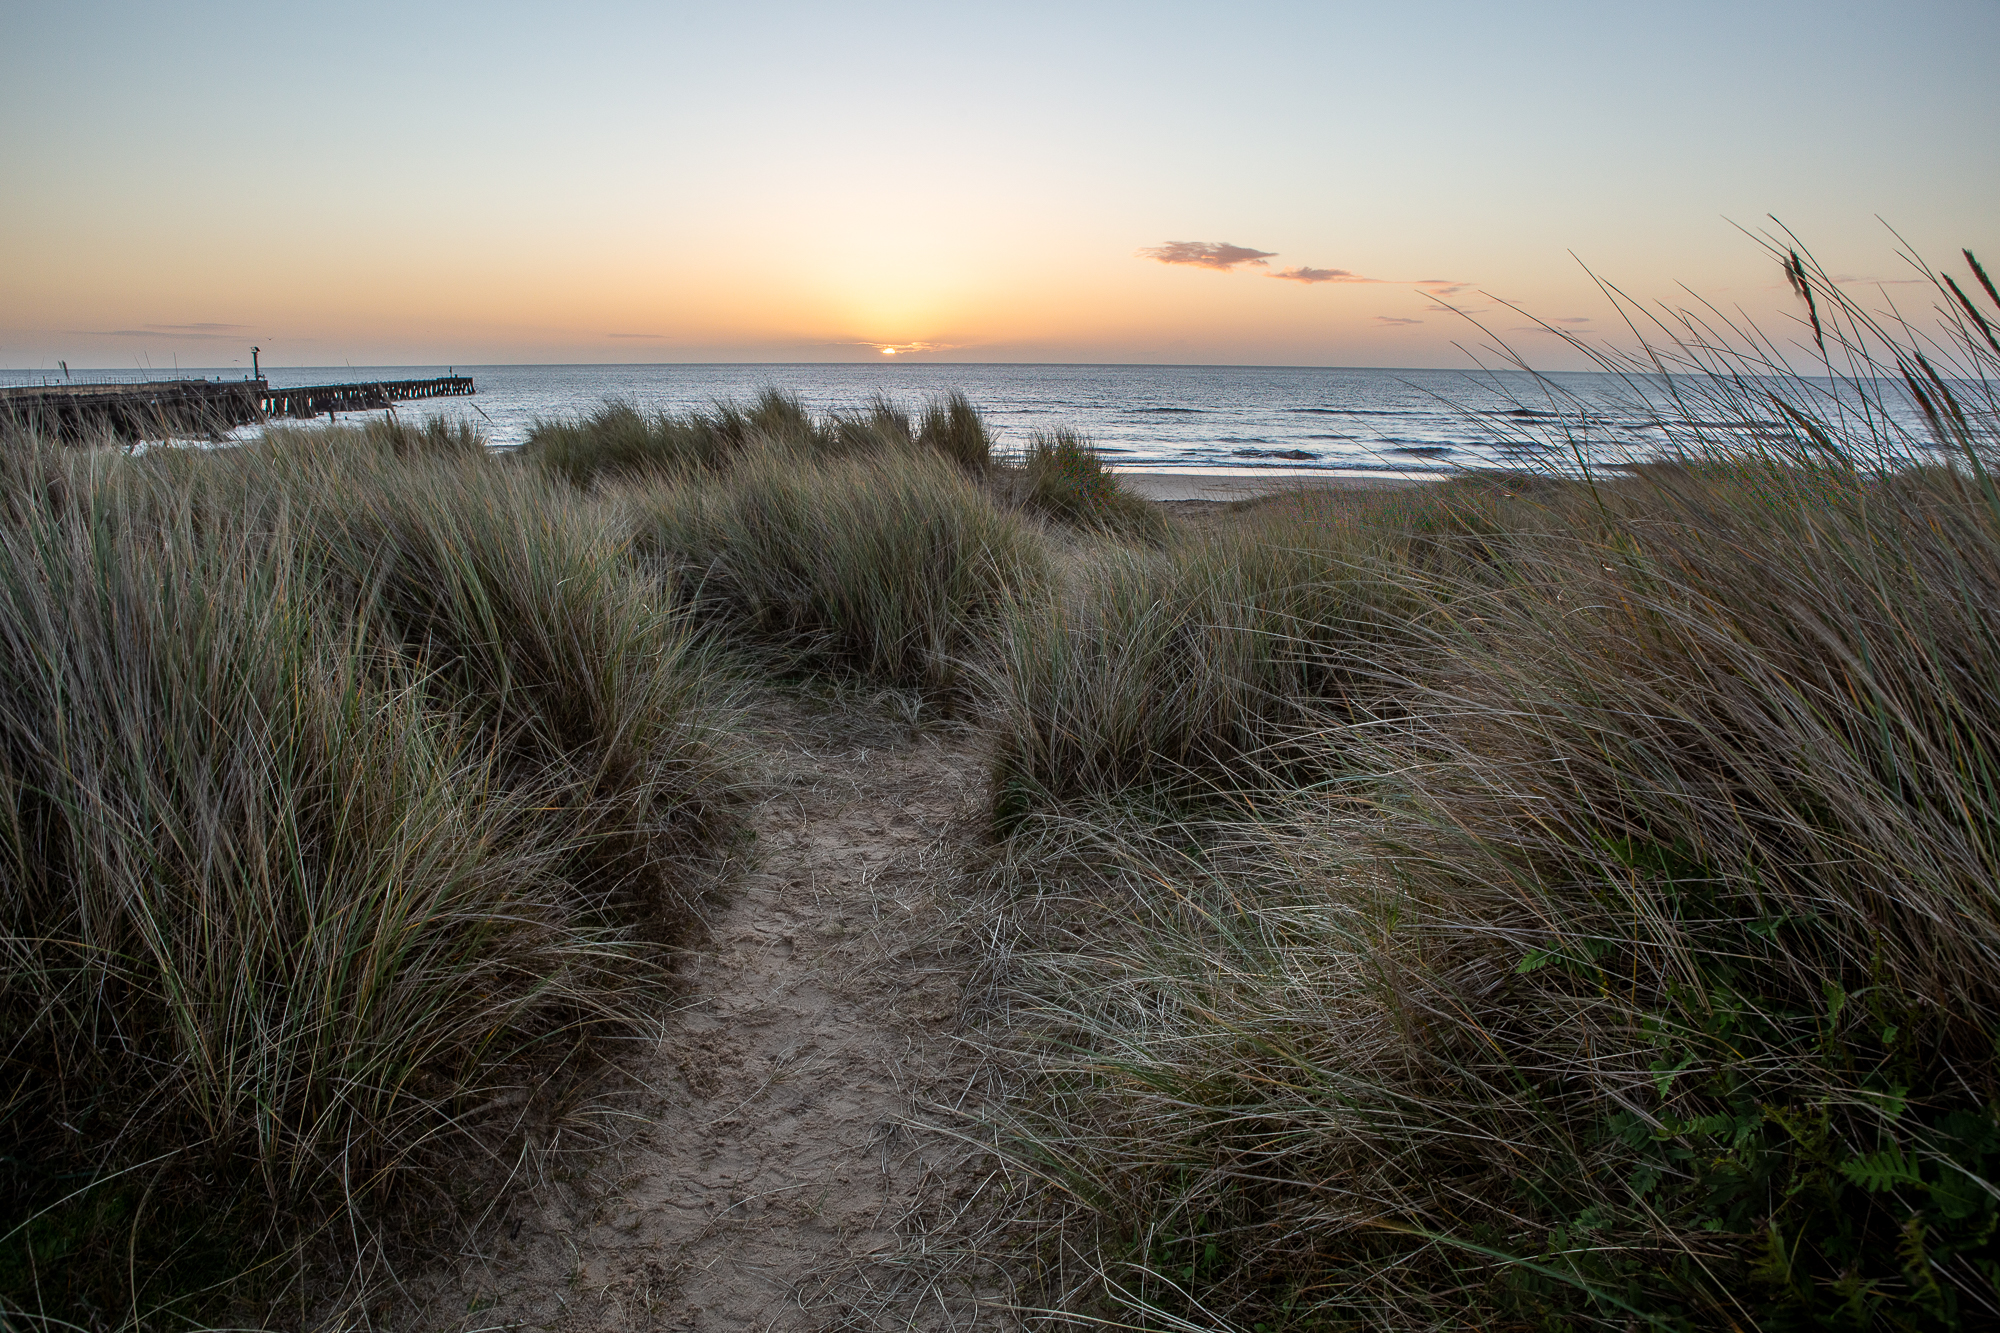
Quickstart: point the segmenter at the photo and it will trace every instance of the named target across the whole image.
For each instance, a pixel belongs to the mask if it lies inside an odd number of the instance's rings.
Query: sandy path
[[[952,1220],[981,1180],[980,1156],[939,1128],[978,1094],[952,1040],[963,972],[946,951],[935,894],[960,861],[985,780],[970,742],[941,730],[896,724],[880,706],[819,711],[781,702],[761,741],[775,776],[752,821],[758,835],[751,869],[681,966],[686,1002],[661,1050],[632,1069],[641,1090],[625,1105],[640,1127],[567,1180],[550,1180],[495,1225],[465,1266],[422,1300],[431,1327],[581,1330],[865,1328],[964,1328],[989,1322],[951,1249]]]

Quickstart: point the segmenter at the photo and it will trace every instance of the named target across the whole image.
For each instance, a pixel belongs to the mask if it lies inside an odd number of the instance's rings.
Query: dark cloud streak
[[[1137,252],[1139,257],[1151,259],[1163,264],[1196,266],[1218,271],[1231,271],[1241,264],[1267,268],[1265,261],[1275,254],[1223,242],[1171,241],[1158,246],[1143,248]]]
[[[1164,264],[1192,266],[1227,272],[1246,266],[1264,269],[1267,277],[1304,285],[1341,284],[1399,285],[1419,288],[1427,296],[1439,301],[1472,289],[1472,284],[1441,278],[1406,280],[1373,278],[1345,269],[1316,267],[1300,264],[1273,272],[1267,261],[1276,254],[1224,242],[1174,241],[1137,250],[1137,256]],[[1375,315],[1377,328],[1403,328],[1423,324],[1422,318]],[[1451,311],[1448,306],[1434,305],[1426,309],[1441,312]]]
[[[1346,270],[1312,268],[1304,265],[1267,275],[1274,278],[1309,284],[1330,282],[1349,283],[1377,283],[1382,280],[1358,276]]]
[[[243,334],[193,331],[198,326],[161,326],[149,325],[138,329],[87,330],[66,330],[70,335],[178,340],[211,340],[240,341]],[[248,326],[213,326],[233,329]]]

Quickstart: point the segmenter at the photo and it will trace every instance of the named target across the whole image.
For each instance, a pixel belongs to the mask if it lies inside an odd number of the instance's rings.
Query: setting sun
[[[892,356],[897,354],[897,349],[894,347],[884,347],[880,349],[882,354],[888,356]]]

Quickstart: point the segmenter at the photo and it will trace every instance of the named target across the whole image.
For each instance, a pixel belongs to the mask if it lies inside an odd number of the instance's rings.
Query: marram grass
[[[728,821],[730,750],[717,723],[730,707],[716,665],[668,594],[636,568],[620,515],[549,484],[531,469],[451,456],[402,460],[312,436],[306,443],[282,438],[245,461],[258,476],[266,475],[323,554],[334,594],[420,675],[434,702],[465,720],[494,758],[500,778],[539,808],[561,811],[570,867],[599,893],[669,930],[686,909],[673,865],[684,853],[707,844]]]
[[[1035,1303],[1149,1327],[1971,1328],[1990,1325],[2000,1301],[2000,635],[2000,505],[1989,471],[2000,444],[1990,387],[2000,352],[1969,315],[1928,343],[1875,324],[1796,259],[1830,363],[1857,376],[1837,398],[1812,379],[1778,377],[1757,347],[1668,345],[1648,365],[1686,355],[1672,399],[1699,431],[1678,462],[1561,483],[1469,483],[1361,512],[1369,578],[1409,599],[1403,632],[1375,660],[1395,706],[1336,707],[1294,726],[1305,759],[1265,768],[1256,749],[1210,750],[1235,797],[1176,816],[1125,799],[1147,771],[1106,762],[1064,799],[1028,803],[995,865],[1013,982],[998,1056],[1033,1070],[1008,1104],[1002,1143],[1047,1188],[1026,1242],[1043,1280]],[[1186,639],[1097,632],[1061,671],[1032,649],[1009,654],[1000,735],[1097,736],[1081,719],[1130,716]],[[1853,404],[1862,394],[1924,393],[1933,430],[1922,439]],[[1111,566],[1088,595],[1155,614],[1167,595],[1119,592],[1131,571]],[[1359,566],[1349,533],[1327,571]],[[1212,690],[1241,671],[1217,653]],[[1196,610],[1183,624],[1204,633],[1222,618]]]
[[[1087,438],[1065,427],[1033,435],[1019,460],[1019,487],[1023,505],[1052,519],[1084,529],[1144,543],[1158,544],[1166,534],[1166,522],[1156,505],[1124,490]]]
[[[973,668],[991,652],[1011,600],[1046,581],[1048,558],[1041,536],[935,451],[905,447],[809,464],[775,448],[747,456],[724,476],[671,486],[635,487],[616,497],[634,523],[638,551],[657,573],[661,595],[681,598],[698,622],[782,668],[855,673],[944,695],[963,693]]]
[[[502,1128],[474,1113],[533,1088],[591,1037],[656,1021],[655,897],[684,883],[629,847],[666,841],[681,861],[720,834],[732,779],[721,691],[604,524],[461,448],[398,450],[376,432],[297,433],[255,451],[117,459],[48,453],[33,439],[6,440],[5,517],[0,529],[0,787],[0,995],[8,1149],[0,1305],[17,1325],[153,1326],[213,1316],[229,1293],[285,1291],[293,1254],[371,1243],[384,1207],[431,1194]]]
[[[995,746],[996,809],[1004,825],[1033,810],[1115,792],[1197,800],[1232,787],[1238,774],[1259,774],[1302,756],[1295,735],[1333,715],[1348,721],[1398,712],[1400,687],[1427,644],[1410,629],[1421,595],[1392,563],[1400,540],[1349,521],[1302,522],[1289,507],[1249,514],[1230,532],[1150,550],[1109,544],[1076,562],[1075,578],[1013,603],[988,693]]]
[[[521,451],[524,457],[581,487],[597,481],[657,476],[670,479],[725,472],[748,452],[780,451],[808,460],[918,450],[944,457],[972,477],[982,475],[992,466],[992,439],[979,413],[961,393],[954,392],[928,402],[916,415],[880,397],[864,409],[812,414],[798,397],[767,388],[748,407],[725,401],[706,411],[648,413],[629,403],[613,401],[579,418],[537,421]]]

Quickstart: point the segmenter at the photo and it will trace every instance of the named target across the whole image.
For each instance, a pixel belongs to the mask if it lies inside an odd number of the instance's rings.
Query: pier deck
[[[0,418],[59,439],[76,441],[107,437],[122,440],[155,439],[189,435],[216,436],[238,427],[275,418],[297,418],[378,409],[403,401],[474,395],[473,378],[454,375],[434,378],[274,388],[263,378],[237,381],[173,380],[140,383],[36,385],[0,388]]]

